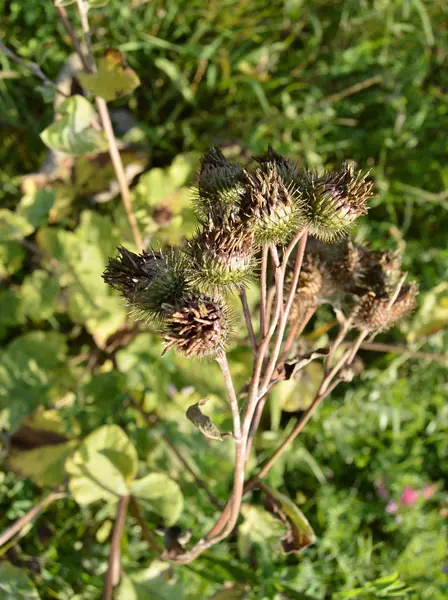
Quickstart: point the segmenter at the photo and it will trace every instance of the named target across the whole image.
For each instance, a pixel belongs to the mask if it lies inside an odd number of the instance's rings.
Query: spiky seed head
[[[178,249],[169,247],[161,251],[145,251],[140,255],[131,252],[120,246],[116,257],[110,259],[103,275],[105,281],[120,292],[126,298],[131,309],[137,316],[151,320],[159,320],[163,315],[162,304],[183,298],[188,290],[186,258]]]
[[[301,225],[302,218],[300,193],[292,183],[288,187],[278,173],[276,162],[269,161],[263,163],[253,174],[246,172],[246,176],[248,184],[248,191],[243,209],[245,215],[254,228],[255,240],[261,244],[285,244]]]
[[[218,148],[212,147],[206,151],[202,158],[198,176],[196,197],[194,201],[196,212],[200,218],[219,218],[238,210],[239,204],[245,193],[244,173],[242,169],[229,162]]]
[[[367,214],[367,201],[372,195],[373,182],[366,181],[367,174],[355,173],[352,163],[345,163],[338,172],[328,172],[322,175],[312,171],[305,171],[299,178],[298,185],[303,197],[307,225],[310,233],[320,239],[330,241],[340,238],[347,234],[354,222],[359,216]]]
[[[323,266],[318,257],[312,254],[306,254],[303,261],[300,273],[296,294],[291,309],[291,318],[294,320],[301,318],[307,310],[318,306],[326,294],[325,289],[325,283],[323,271]],[[286,277],[285,289],[288,294],[291,287],[293,276],[293,271],[289,270]]]
[[[297,179],[299,172],[295,162],[282,156],[274,150],[272,146],[269,145],[266,154],[259,156],[253,158],[262,166],[268,163],[275,164],[279,176],[283,181],[288,188]]]
[[[250,278],[254,266],[253,251],[253,234],[242,224],[230,219],[222,227],[211,224],[204,224],[190,243],[186,252],[190,260],[189,265],[190,281],[197,287],[202,290],[216,291],[218,289],[224,289],[235,291],[245,285]]]
[[[223,351],[229,332],[229,318],[228,311],[222,300],[200,295],[190,296],[187,300],[173,304],[163,304],[164,318],[163,334],[165,345],[164,354],[173,347],[180,353],[188,357],[202,357],[213,356]]]
[[[354,325],[359,329],[374,332],[385,331],[408,315],[416,307],[416,298],[418,291],[418,285],[415,283],[410,283],[402,286],[395,300],[391,303],[391,294],[386,294],[380,297],[371,291],[359,298],[354,311]]]
[[[143,251],[140,255],[127,250],[124,246],[119,246],[115,257],[109,259],[108,264],[103,274],[104,281],[112,287],[120,292],[122,296],[126,298],[130,304],[134,303],[136,299],[152,282],[162,257],[161,253],[154,251]]]

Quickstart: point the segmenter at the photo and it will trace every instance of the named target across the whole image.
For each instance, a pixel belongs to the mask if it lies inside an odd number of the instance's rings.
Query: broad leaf
[[[286,529],[286,533],[281,538],[283,548],[286,553],[294,552],[298,552],[315,542],[315,534],[309,523],[303,513],[291,499],[277,491],[270,488],[264,484],[261,484],[264,494],[265,508],[273,515],[282,522]]]
[[[108,48],[104,57],[100,59],[97,73],[79,73],[78,78],[82,86],[88,91],[109,101],[116,99],[124,95],[130,94],[134,89],[140,85],[140,80],[136,73],[126,65],[123,54],[118,49]]]
[[[283,532],[283,527],[272,515],[261,507],[244,504],[241,509],[244,521],[239,528],[238,545],[238,549],[241,557],[246,558],[249,556],[252,548],[255,544],[264,546],[277,544],[280,537]]]
[[[35,484],[41,487],[49,486],[53,488],[63,483],[65,476],[65,463],[67,459],[76,447],[77,443],[75,441],[65,442],[67,443],[47,445],[27,451],[16,452],[9,458],[8,463],[12,470],[19,472],[21,476],[31,479]]]
[[[133,482],[131,486],[131,494],[139,498],[145,500],[150,510],[162,518],[166,526],[171,526],[177,521],[181,514],[183,509],[183,494],[178,484],[166,475],[162,473],[151,473],[140,479]]]
[[[99,151],[107,148],[107,141],[104,133],[95,129],[91,125],[91,121],[94,117],[94,110],[90,103],[83,97],[78,94],[69,98],[63,102],[59,109],[60,119],[55,122],[45,129],[41,134],[41,139],[50,149],[70,155],[81,155]]]
[[[2,562],[0,565],[0,600],[39,600],[39,595],[33,583],[26,573],[26,572],[14,566],[7,562]]]
[[[124,575],[117,592],[117,600],[184,600],[184,594],[181,585],[174,583],[169,583],[170,564],[155,559],[147,569]]]
[[[84,439],[72,457],[68,459],[65,466],[67,471],[70,476],[69,487],[74,499],[80,504],[89,504],[100,499],[115,501],[120,497],[129,493],[129,487],[137,471],[138,461],[136,449],[122,429],[116,425],[107,425],[96,430]]]
[[[43,321],[52,315],[55,309],[56,300],[60,292],[60,287],[57,281],[48,272],[41,270],[35,270],[32,274],[25,278],[20,291],[21,300],[24,313],[35,322]]]
[[[0,242],[4,242],[18,240],[22,239],[33,233],[34,229],[33,225],[28,222],[26,218],[8,209],[0,209]]]
[[[35,228],[39,227],[47,223],[51,209],[55,201],[55,194],[53,189],[38,189],[32,193],[23,196],[17,208],[17,214],[25,218]]]
[[[0,279],[5,279],[9,276],[20,270],[25,257],[25,250],[21,244],[12,240],[11,242],[4,242],[0,243]]]

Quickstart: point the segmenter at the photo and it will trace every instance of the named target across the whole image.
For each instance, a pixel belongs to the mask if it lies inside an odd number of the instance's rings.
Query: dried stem
[[[412,350],[403,346],[379,343],[363,342],[360,347],[361,349],[369,351],[389,353],[410,355],[410,357],[414,358],[439,362],[442,364],[448,364],[448,356],[436,353]],[[345,342],[343,346],[347,346],[353,344],[350,342]]]
[[[91,36],[88,18],[89,5],[88,0],[77,0],[77,4],[83,30],[84,36],[86,43],[88,58],[88,63],[92,70],[96,71],[95,61],[94,56],[92,51]]]
[[[240,293],[240,298],[242,306],[250,343],[252,348],[255,353],[256,351],[257,345],[251,316],[250,311],[248,304],[246,292],[244,289]]]
[[[119,186],[123,204],[132,233],[138,253],[143,250],[143,241],[137,223],[135,216],[132,210],[131,196],[122,161],[113,129],[107,104],[103,98],[98,96],[95,98],[104,131],[108,141],[109,152]],[[91,49],[90,36],[90,30],[86,11],[80,8],[81,19],[83,23],[84,34],[88,33],[86,40],[88,54],[91,65],[86,59],[68,18],[64,7],[57,7],[59,16],[82,62],[84,69],[88,72],[95,72],[96,68]],[[85,7],[84,0],[78,0],[78,8],[81,4]]]
[[[18,534],[28,525],[32,523],[34,519],[52,503],[55,501],[65,497],[66,493],[60,489],[58,489],[51,492],[43,498],[31,509],[23,516],[18,519],[0,535],[0,547],[7,543],[11,539]]]
[[[233,421],[233,435],[236,441],[241,441],[241,422],[239,410],[238,401],[230,372],[226,354],[223,352],[216,357],[217,362],[220,367],[226,387],[229,399]]]
[[[112,596],[113,588],[117,586],[120,580],[121,562],[121,542],[126,516],[130,496],[122,496],[119,501],[117,509],[117,514],[113,531],[109,556],[108,567],[105,577],[103,600],[111,600]]]
[[[267,323],[268,318],[267,315],[267,276],[268,254],[268,247],[264,245],[262,253],[262,262],[260,284],[260,331],[261,339],[263,339],[266,333]]]
[[[14,53],[0,41],[0,51],[4,54],[11,60],[20,65],[30,72],[35,76],[41,80],[45,85],[52,88],[63,97],[67,98],[69,96],[59,88],[56,83],[50,80],[36,63],[32,62],[28,62],[24,60]]]

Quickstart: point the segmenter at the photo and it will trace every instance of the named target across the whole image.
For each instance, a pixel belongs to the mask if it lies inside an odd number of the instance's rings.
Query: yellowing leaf
[[[65,476],[65,461],[73,451],[77,444],[74,440],[66,443],[49,445],[44,446],[27,451],[16,452],[9,458],[8,462],[12,470],[19,472],[22,477],[29,478],[37,485],[41,487],[49,486],[53,488],[63,483]]]
[[[106,52],[104,57],[99,61],[98,71],[95,73],[79,73],[78,78],[82,86],[88,91],[109,101],[131,93],[134,89],[140,85],[140,80],[137,74],[127,66],[122,53],[118,49],[109,48]]]
[[[90,103],[83,97],[78,94],[69,98],[62,103],[59,109],[60,119],[53,123],[42,132],[40,136],[42,140],[50,149],[70,155],[79,155],[93,153],[107,148],[107,140],[103,132],[95,129],[91,126],[91,121],[94,116],[94,110]]]

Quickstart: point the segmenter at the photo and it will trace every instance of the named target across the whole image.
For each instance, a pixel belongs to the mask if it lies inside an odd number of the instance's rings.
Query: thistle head
[[[274,164],[278,174],[287,187],[297,179],[299,172],[295,163],[291,160],[282,156],[274,150],[272,146],[268,146],[268,151],[263,155],[254,157],[257,162],[262,166],[268,164]]]
[[[144,251],[139,255],[127,250],[124,246],[119,246],[115,257],[109,259],[108,264],[103,274],[104,281],[113,288],[119,291],[123,297],[127,299],[130,304],[133,304],[141,293],[150,285],[154,278],[157,268],[157,264],[162,260],[162,256],[159,252],[151,251]]]
[[[245,215],[253,227],[256,242],[263,244],[284,244],[300,227],[302,218],[300,193],[292,182],[287,183],[279,173],[276,160],[265,160],[253,174],[246,172],[248,189],[243,210]]]
[[[311,253],[307,253],[304,258],[301,269],[295,297],[291,309],[291,318],[294,320],[301,318],[307,310],[317,307],[321,302],[326,294],[326,289],[323,265],[317,256]],[[293,273],[291,269],[287,275],[285,288],[288,294],[291,288]]]
[[[239,204],[245,192],[244,173],[242,169],[229,162],[218,148],[213,147],[208,149],[201,159],[197,185],[197,196],[195,200],[195,208],[199,218],[219,218],[238,210]]]
[[[173,347],[180,353],[188,357],[213,357],[224,349],[229,333],[229,316],[227,308],[221,299],[213,298],[203,295],[196,295],[172,304],[164,303],[163,308],[164,317],[163,324],[163,334],[165,345],[164,354]]]
[[[371,291],[360,297],[355,306],[354,315],[354,324],[358,329],[366,331],[375,332],[385,331],[408,315],[416,307],[416,297],[418,293],[418,286],[415,282],[410,284],[402,285],[398,292],[386,293],[380,296]]]
[[[192,283],[201,290],[208,290],[227,289],[232,291],[241,288],[250,278],[254,266],[253,251],[253,234],[241,223],[237,222],[233,219],[229,219],[221,226],[216,226],[212,223],[204,224],[190,243],[186,252],[190,260],[189,265],[189,276]]]
[[[355,173],[352,163],[345,163],[338,172],[330,172],[320,175],[313,171],[305,171],[298,180],[298,185],[303,197],[306,223],[310,233],[320,239],[330,241],[340,238],[348,232],[356,219],[360,216],[367,214],[367,201],[372,195],[373,183],[366,181],[367,174]]]
[[[150,320],[156,320],[162,316],[163,312],[161,308],[162,304],[185,296],[188,286],[186,278],[186,263],[185,258],[179,250],[169,247],[163,251],[145,251],[140,255],[135,254],[119,246],[116,258],[110,258],[103,275],[104,281],[120,292],[126,298],[131,309],[141,316]]]

